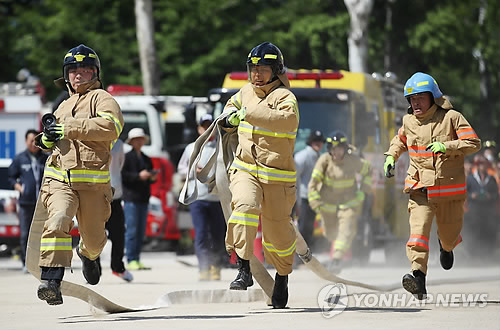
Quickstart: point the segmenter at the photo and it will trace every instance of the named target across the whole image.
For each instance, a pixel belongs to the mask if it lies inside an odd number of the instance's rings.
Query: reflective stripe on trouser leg
[[[409,219],[410,229],[410,236],[406,246],[407,257],[411,263],[411,270],[419,270],[426,274],[429,254],[429,239],[432,223],[434,216],[434,207],[428,203],[427,196],[426,194],[419,191],[415,191],[410,193],[408,208],[410,215]]]
[[[338,232],[336,238],[335,238],[333,258],[340,259],[344,256],[345,252],[350,249],[353,240],[356,234],[357,228],[357,219],[360,213],[360,207],[356,207],[354,208],[340,209],[337,214],[338,220]]]
[[[232,213],[228,221],[226,237],[226,249],[230,254],[233,250],[241,258],[249,260],[253,252],[253,245],[257,232],[259,221],[260,207],[262,199],[262,189],[260,184],[255,177],[243,171],[236,171],[231,173],[230,178],[230,189],[232,193]]]
[[[462,240],[460,233],[463,225],[464,209],[464,200],[454,200],[450,201],[442,201],[435,203],[436,207],[436,219],[438,236],[444,250],[449,251],[453,250]]]
[[[39,267],[70,267],[73,254],[72,249],[70,232],[73,226],[72,220],[75,215],[79,205],[78,194],[70,188],[67,184],[50,179],[45,181],[41,188],[40,195],[40,199],[44,204],[45,208],[47,209],[48,217],[44,224],[43,232],[41,238]]]
[[[261,218],[263,239],[262,240],[265,260],[274,266],[280,275],[287,275],[292,272],[292,268],[295,254],[296,236],[296,232],[291,222],[291,213],[296,197],[295,185],[269,184],[262,184],[263,193],[262,210]]]
[[[107,237],[105,231],[105,225],[111,214],[111,209],[112,193],[110,185],[102,185],[102,189],[98,190],[79,190],[80,202],[80,206],[77,212],[77,218],[81,237],[80,246],[81,254],[91,260],[95,260],[101,253],[107,241]]]

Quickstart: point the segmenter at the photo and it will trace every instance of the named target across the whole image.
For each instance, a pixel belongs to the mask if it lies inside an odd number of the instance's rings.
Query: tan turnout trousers
[[[94,185],[87,190],[83,189],[75,190],[68,184],[49,178],[45,178],[40,191],[40,198],[48,213],[48,218],[45,223],[41,241],[39,267],[70,267],[73,254],[72,249],[70,232],[73,226],[72,218],[76,216],[78,223],[78,228],[81,236],[80,245],[81,254],[89,259],[94,260],[100,255],[106,243],[105,224],[111,213],[111,206],[112,192],[109,184],[103,184],[98,186]]]
[[[429,254],[429,240],[433,218],[436,217],[437,229],[438,237],[441,242],[443,249],[447,251],[452,251],[462,240],[460,233],[463,225],[464,207],[464,200],[443,200],[428,202],[427,193],[420,189],[411,191],[408,207],[410,215],[409,219],[410,227],[410,237],[407,243],[406,250],[408,258],[410,261],[412,270],[419,270],[427,275],[427,266]]]
[[[268,184],[262,183],[256,178],[247,172],[239,170],[230,170],[230,189],[232,193],[232,213],[228,223],[228,228],[226,238],[226,248],[228,252],[235,251],[240,258],[248,260],[253,253],[253,245],[257,232],[260,216],[262,228],[262,242],[266,261],[273,265],[281,276],[291,274],[294,259],[296,235],[290,216],[292,208],[295,202],[296,192],[294,183],[286,184]]]
[[[361,207],[355,207],[353,208],[346,208],[337,210],[335,213],[321,211],[321,221],[324,235],[329,241],[334,242],[334,252],[332,257],[335,259],[342,259],[345,253],[349,250],[357,232],[357,220],[360,215]]]

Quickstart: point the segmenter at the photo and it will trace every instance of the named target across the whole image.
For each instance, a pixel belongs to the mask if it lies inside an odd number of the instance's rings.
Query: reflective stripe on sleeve
[[[270,130],[264,128],[253,126],[247,122],[243,121],[241,121],[238,127],[238,131],[248,132],[253,134],[257,134],[274,137],[278,138],[282,138],[295,139],[296,137],[297,132],[296,131],[292,132],[274,132]]]
[[[71,237],[69,238],[42,238],[41,241],[40,250],[43,251],[49,251],[64,250],[71,251],[72,249],[72,239]]]
[[[465,129],[464,129],[456,131],[456,133],[459,139],[465,139],[474,138],[478,138],[478,137],[475,132],[472,128],[467,128]]]

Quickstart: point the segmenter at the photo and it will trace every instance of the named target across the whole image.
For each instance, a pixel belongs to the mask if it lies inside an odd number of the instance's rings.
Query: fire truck
[[[296,140],[295,152],[305,147],[308,136],[312,130],[320,130],[327,136],[338,130],[344,132],[348,137],[350,144],[354,145],[361,156],[370,161],[373,172],[373,181],[372,194],[365,202],[363,214],[359,219],[357,240],[353,243],[353,258],[366,262],[373,247],[384,247],[386,259],[404,258],[404,242],[408,234],[407,207],[408,197],[401,193],[404,183],[404,179],[409,159],[404,157],[397,161],[395,180],[386,180],[383,173],[384,153],[400,125],[408,105],[403,96],[403,86],[395,81],[389,73],[384,76],[377,74],[356,73],[340,70],[288,70],[287,74],[291,85],[291,90],[297,97],[300,115],[299,127]],[[233,72],[226,75],[222,87],[211,90],[208,96],[214,107],[214,116],[219,115],[228,99],[248,82],[248,72]]]

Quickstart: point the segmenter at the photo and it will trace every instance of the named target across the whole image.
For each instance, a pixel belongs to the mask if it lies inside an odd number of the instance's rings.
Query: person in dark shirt
[[[8,178],[10,186],[20,193],[18,212],[20,227],[21,260],[23,265],[23,271],[27,272],[25,265],[26,250],[29,231],[31,224],[40,187],[43,176],[44,164],[47,159],[47,155],[35,146],[35,138],[38,134],[37,130],[31,129],[25,133],[26,150],[18,154],[13,160],[8,170]]]
[[[153,169],[151,159],[141,151],[142,147],[149,139],[142,128],[134,128],[129,131],[126,142],[132,146],[132,150],[126,154],[122,172],[124,209],[126,229],[125,238],[126,253],[129,270],[139,270],[150,269],[140,262],[140,254],[145,233],[150,195],[150,184],[156,180],[157,173]]]

